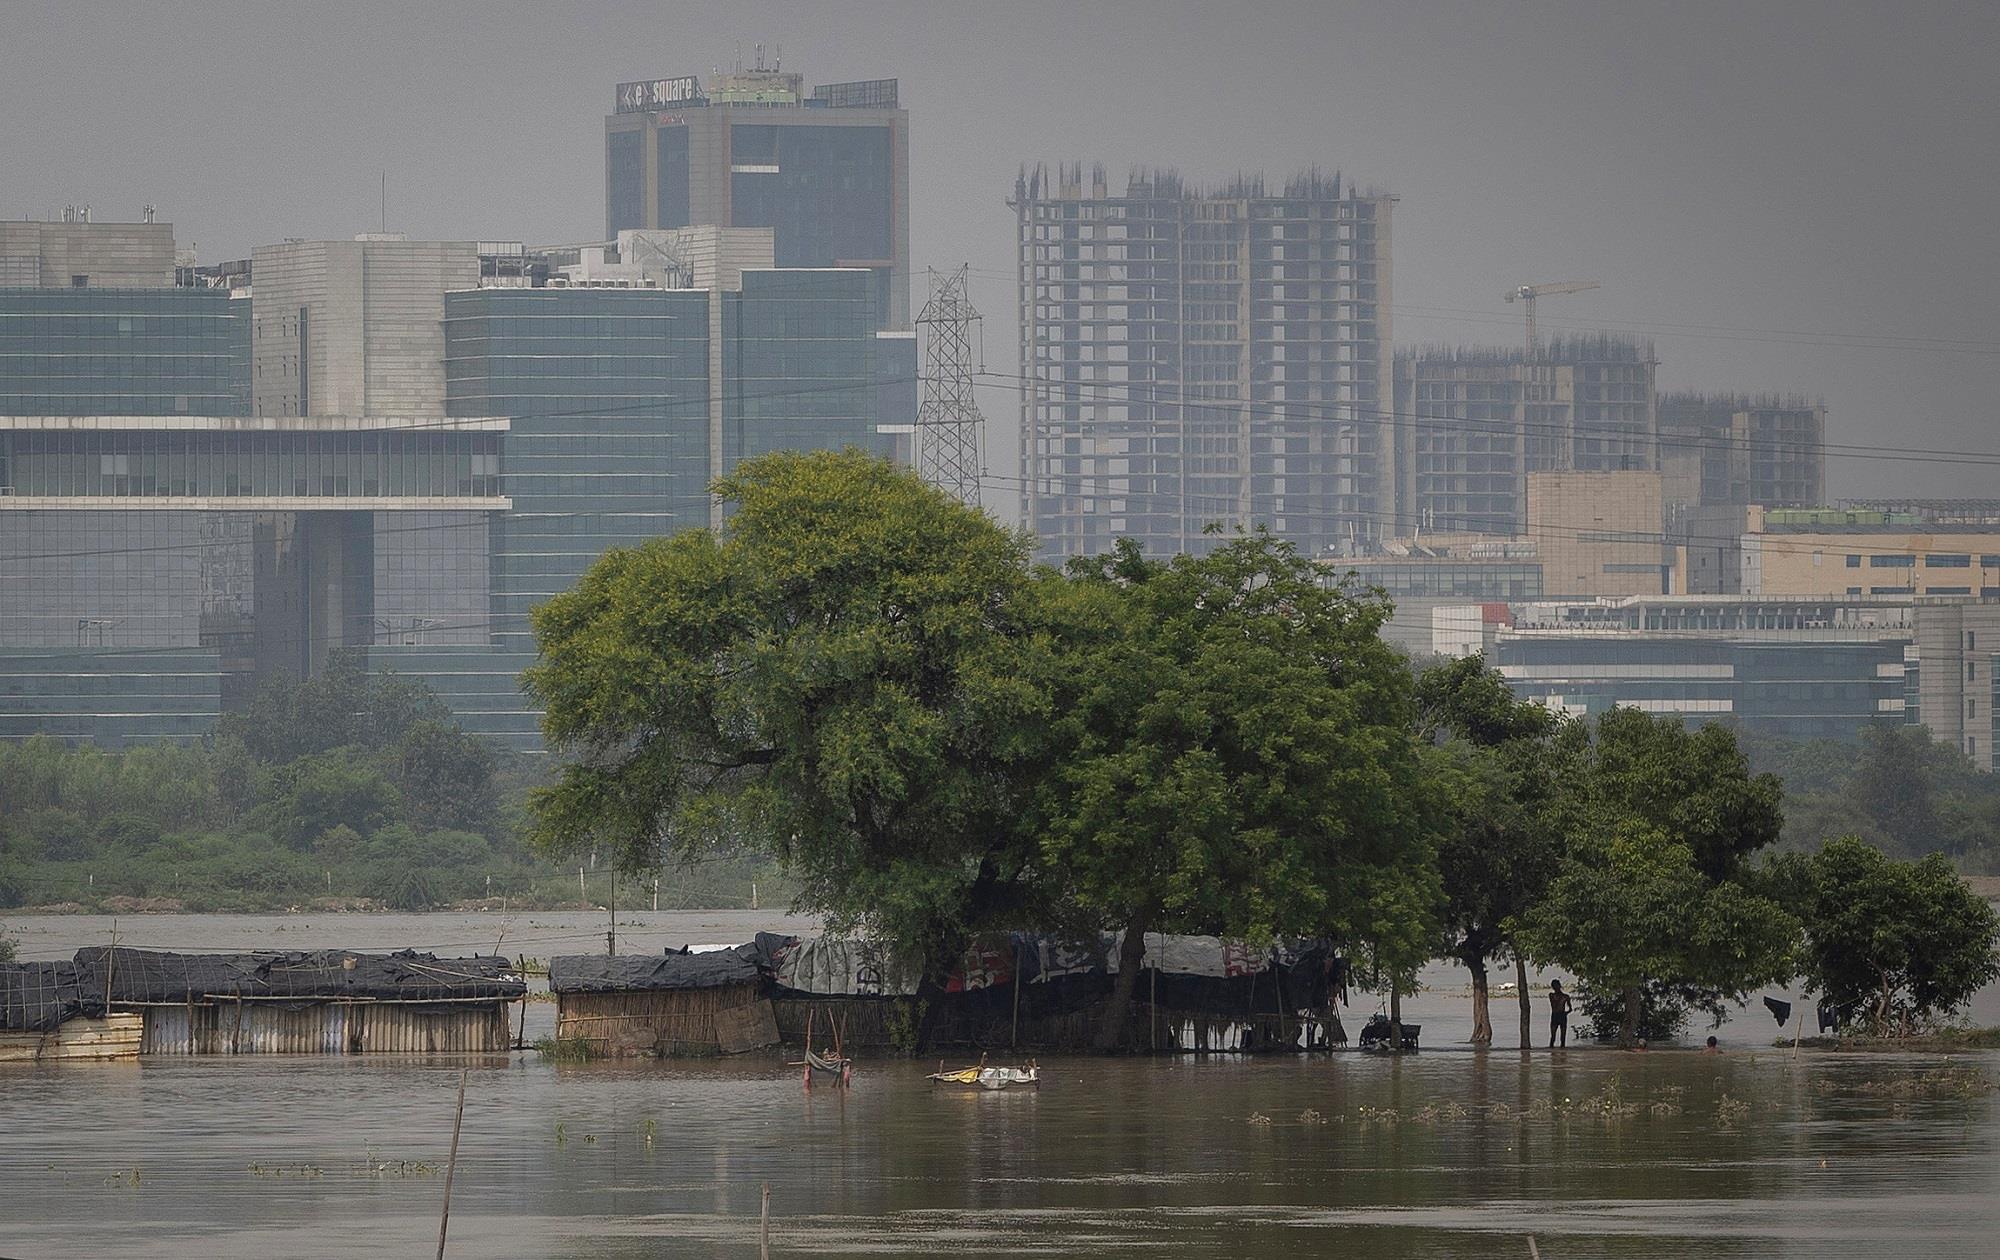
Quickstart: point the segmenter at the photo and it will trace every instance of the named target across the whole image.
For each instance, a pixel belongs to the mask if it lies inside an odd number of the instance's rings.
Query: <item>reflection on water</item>
[[[1964,1090],[1938,1057],[1659,1053],[1449,1051],[1427,1029],[1425,1055],[1396,1062],[1352,1053],[1312,1060],[1047,1061],[1040,1092],[936,1092],[921,1080],[936,1064],[866,1062],[854,1090],[804,1093],[781,1055],[695,1063],[543,1066],[530,1055],[459,1061],[312,1057],[174,1060],[0,1071],[0,1255],[357,1256],[429,1254],[460,1067],[470,1070],[449,1254],[529,1257],[756,1256],[760,1186],[772,1185],[773,1255],[1222,1255],[1525,1256],[1530,1232],[1546,1256],[1721,1256],[1992,1255],[2000,1221],[1995,1096]],[[1952,1060],[2000,1076],[2000,1055]],[[386,945],[349,930],[317,944]]]

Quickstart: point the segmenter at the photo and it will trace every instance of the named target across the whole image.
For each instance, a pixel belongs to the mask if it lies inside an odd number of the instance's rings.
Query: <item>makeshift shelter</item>
[[[1164,1050],[1245,1051],[1307,1049],[1339,982],[1343,966],[1325,942],[1294,942],[1258,949],[1213,937],[1148,934],[1142,978],[1131,1010],[1127,1041]],[[1062,1052],[1092,1048],[1119,965],[1120,934],[1079,941],[1018,931],[978,936],[947,983],[934,1021],[933,1040],[940,1045]],[[892,1048],[913,1029],[916,970],[868,942],[839,938],[760,937],[735,951],[761,965],[771,978],[776,1019],[786,1044],[799,1044],[810,1015],[840,1020],[850,1048]]]
[[[441,958],[408,950],[388,955],[332,950],[213,955],[178,954],[118,947],[93,947],[77,952],[76,963],[84,994],[102,994],[107,1010],[143,1015],[143,1054],[277,1053],[446,1053],[506,1051],[511,1043],[507,1004],[524,998],[527,986],[510,961],[501,957]]]
[[[105,1015],[102,993],[86,993],[83,974],[73,961],[0,964],[0,1063],[55,1060],[94,1060],[136,1058],[140,1050],[142,1019],[135,1015]]]
[[[704,953],[667,953],[663,955],[557,957],[550,960],[550,986],[558,1002],[556,1038],[585,1041],[594,1053],[610,1056],[731,1054],[777,1044],[780,1038],[759,966],[732,950]]]

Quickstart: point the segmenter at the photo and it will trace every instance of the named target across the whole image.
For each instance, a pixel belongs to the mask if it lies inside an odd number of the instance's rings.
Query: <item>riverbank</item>
[[[2000,1049],[2000,1027],[1945,1028],[1934,1033],[1904,1038],[1889,1038],[1868,1036],[1814,1037],[1800,1039],[1797,1044],[1804,1048],[1826,1051],[1946,1054],[1969,1051]],[[1781,1038],[1774,1045],[1790,1049],[1793,1041]]]

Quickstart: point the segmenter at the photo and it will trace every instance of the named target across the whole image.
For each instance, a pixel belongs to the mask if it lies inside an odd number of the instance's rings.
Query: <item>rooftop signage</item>
[[[673,106],[701,102],[703,98],[699,81],[695,75],[682,77],[621,83],[617,86],[615,96],[615,113],[653,112]]]

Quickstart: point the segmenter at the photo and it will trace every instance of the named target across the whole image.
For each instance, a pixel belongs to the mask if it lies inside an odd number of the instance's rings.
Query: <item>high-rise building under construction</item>
[[[1271,190],[1257,177],[1199,190],[1169,172],[1134,172],[1121,195],[1110,195],[1102,167],[1023,170],[1010,203],[1017,213],[1021,372],[1023,515],[1050,557],[1098,554],[1120,536],[1132,536],[1151,554],[1207,551],[1237,529],[1264,526],[1311,554],[1392,534],[1396,447],[1391,441],[1390,224],[1393,197],[1356,190],[1337,174],[1304,173]]]
[[[1518,348],[1429,348],[1396,354],[1394,442],[1398,445],[1396,512],[1404,532],[1474,532],[1513,535],[1527,528],[1529,473],[1654,471],[1660,468],[1653,347],[1643,339],[1597,335],[1559,338],[1537,347],[1531,358]]]

